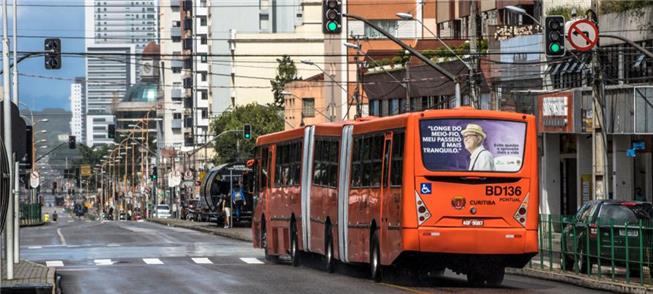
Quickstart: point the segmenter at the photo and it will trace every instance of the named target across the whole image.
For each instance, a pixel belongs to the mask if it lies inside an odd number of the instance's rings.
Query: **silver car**
[[[169,205],[165,204],[160,204],[156,206],[155,214],[156,212],[156,217],[161,218],[170,218],[171,214],[170,213],[170,209]]]

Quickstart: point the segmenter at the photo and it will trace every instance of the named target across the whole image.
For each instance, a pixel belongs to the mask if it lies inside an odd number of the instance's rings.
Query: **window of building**
[[[207,81],[207,74],[206,72],[202,72],[201,74],[200,72],[201,80],[202,81]]]
[[[371,20],[371,22],[388,32],[392,34],[393,36],[397,36],[398,32],[399,25],[397,20]],[[384,36],[373,28],[366,24],[364,30],[365,37],[374,38],[386,38]]]
[[[202,35],[200,38],[201,44],[206,45],[207,43],[207,37],[206,35]]]
[[[269,29],[269,15],[266,13],[261,13],[259,17],[259,28],[261,31],[265,31]]]
[[[201,63],[207,63],[207,54],[202,53],[201,55],[200,53],[200,59]]]
[[[313,98],[303,98],[302,101],[302,113],[303,117],[314,117],[315,115],[315,99]]]
[[[201,110],[201,115],[202,119],[208,119],[208,110],[204,109]]]
[[[200,18],[200,25],[203,26],[207,26],[207,18],[203,16],[201,17]]]

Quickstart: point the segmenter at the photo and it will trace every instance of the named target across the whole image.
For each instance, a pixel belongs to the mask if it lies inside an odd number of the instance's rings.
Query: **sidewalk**
[[[248,242],[252,242],[251,229],[250,227],[238,227],[226,228],[218,227],[215,223],[201,222],[195,222],[186,220],[172,219],[149,218],[148,221],[174,227],[184,228],[211,234],[225,237]]]
[[[541,264],[539,258],[534,257],[531,264],[522,269],[506,268],[506,273],[525,276],[577,285],[582,287],[618,293],[653,293],[653,285],[650,283],[648,270],[644,269],[643,273],[644,277],[643,283],[640,283],[640,277],[631,277],[628,283],[626,277],[625,270],[620,268],[615,270],[614,279],[609,267],[603,266],[601,268],[602,275],[598,277],[598,269],[595,264],[592,269],[593,275],[591,276],[584,274],[576,273],[573,271],[563,271],[557,263],[551,264],[547,261]]]
[[[2,268],[0,288],[0,293],[52,293],[52,294],[56,293],[55,273],[55,269],[51,268],[25,260],[20,261],[19,263],[14,265],[14,279],[10,280],[6,280],[6,260],[2,259]]]

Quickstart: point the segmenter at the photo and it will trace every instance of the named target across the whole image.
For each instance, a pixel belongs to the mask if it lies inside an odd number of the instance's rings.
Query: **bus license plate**
[[[638,237],[639,235],[639,234],[638,230],[628,230],[627,233],[628,237]],[[621,229],[620,231],[619,229],[619,235],[622,236],[626,236],[626,231],[625,229]]]
[[[473,219],[464,219],[462,222],[463,225],[466,226],[482,226],[484,225],[484,221],[483,220]]]

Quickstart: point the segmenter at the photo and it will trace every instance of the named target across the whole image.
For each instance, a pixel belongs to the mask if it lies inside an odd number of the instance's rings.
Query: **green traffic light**
[[[560,44],[556,43],[552,43],[550,46],[550,50],[552,53],[556,53],[560,52],[561,48]]]
[[[335,32],[337,30],[338,26],[336,22],[331,21],[327,23],[327,29],[331,32]]]

